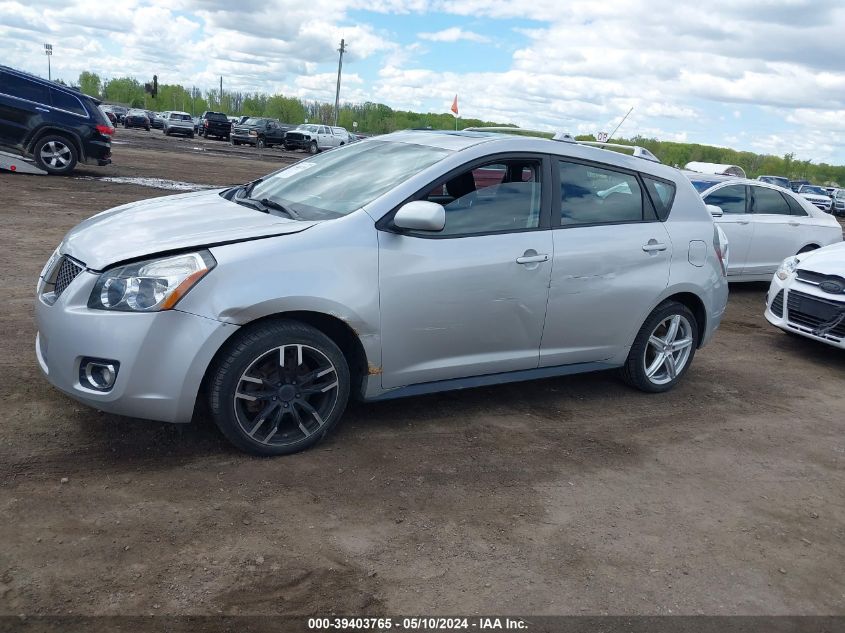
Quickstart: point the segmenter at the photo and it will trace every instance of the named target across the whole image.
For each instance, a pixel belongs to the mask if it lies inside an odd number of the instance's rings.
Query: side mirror
[[[393,224],[398,228],[402,229],[437,232],[445,229],[445,210],[442,205],[428,201],[412,201],[402,206],[396,213],[393,219]]]
[[[706,207],[709,212],[710,212],[711,216],[715,218],[719,218],[723,216],[723,210],[719,206],[707,204]]]

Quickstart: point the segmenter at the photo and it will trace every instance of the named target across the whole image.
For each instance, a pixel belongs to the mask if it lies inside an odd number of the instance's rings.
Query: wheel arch
[[[196,398],[197,405],[204,401],[210,379],[217,366],[218,362],[238,333],[276,321],[296,321],[313,327],[327,336],[340,348],[349,367],[351,379],[350,395],[355,396],[362,394],[362,383],[367,376],[380,374],[382,369],[369,362],[366,351],[358,333],[345,321],[335,316],[322,312],[307,310],[292,310],[265,315],[240,325],[219,347],[206,367]]]
[[[86,157],[81,137],[74,131],[60,127],[47,126],[36,129],[32,134],[26,145],[26,149],[29,154],[34,154],[35,145],[44,137],[51,135],[62,136],[72,142],[77,153],[79,161],[83,162]]]
[[[696,322],[698,339],[695,347],[700,347],[706,330],[707,322],[707,313],[703,301],[699,296],[692,292],[686,291],[682,291],[670,295],[662,299],[661,303],[668,301],[675,301],[684,305],[690,310],[695,318]]]

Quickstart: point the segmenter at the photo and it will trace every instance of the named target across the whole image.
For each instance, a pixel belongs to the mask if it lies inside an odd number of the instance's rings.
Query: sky
[[[0,58],[3,64],[47,76],[44,42],[53,44],[52,75],[71,83],[86,69],[108,78],[130,75],[145,83],[156,73],[160,82],[212,89],[224,77],[224,90],[260,91],[334,102],[339,40],[346,40],[341,101],[380,102],[396,109],[446,113],[457,93],[461,115],[536,129],[582,134],[612,131],[631,107],[633,111],[616,134],[716,145],[845,165],[845,0],[710,0],[706,3],[677,0],[529,0],[225,0],[0,0]]]

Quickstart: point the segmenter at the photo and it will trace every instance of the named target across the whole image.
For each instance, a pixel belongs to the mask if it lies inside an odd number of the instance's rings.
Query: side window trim
[[[381,231],[396,233],[412,238],[441,240],[448,239],[459,239],[484,236],[547,230],[551,228],[550,216],[553,212],[551,207],[553,203],[552,184],[553,169],[551,168],[553,156],[547,154],[519,152],[511,152],[490,155],[467,162],[460,166],[453,169],[427,184],[392,209],[376,222],[376,228]],[[537,227],[521,229],[514,231],[501,231],[483,232],[454,235],[440,235],[435,233],[427,234],[402,231],[393,226],[392,220],[398,209],[409,202],[421,199],[436,187],[441,186],[453,177],[468,170],[473,170],[479,167],[499,161],[516,159],[535,160],[540,162],[540,181],[541,187],[539,223]]]
[[[640,173],[635,171],[613,165],[572,157],[557,155],[552,155],[551,160],[555,163],[552,169],[554,193],[552,203],[552,229],[573,229],[587,227],[660,222],[656,209],[649,196]],[[557,162],[565,162],[595,167],[635,177],[640,188],[642,211],[640,220],[632,220],[609,222],[601,222],[565,225],[561,222],[560,171]],[[651,218],[644,217],[650,212]]]

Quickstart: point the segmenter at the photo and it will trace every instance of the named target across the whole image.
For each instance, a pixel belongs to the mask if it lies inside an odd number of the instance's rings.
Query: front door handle
[[[750,220],[737,220],[737,224],[744,225],[745,225],[749,224]]]
[[[641,247],[644,252],[651,252],[664,251],[667,249],[667,245],[664,243],[658,243],[657,241],[652,239],[646,244]]]
[[[521,264],[528,264],[546,262],[549,258],[548,254],[536,254],[534,255],[524,255],[516,258],[516,263]]]
[[[795,221],[791,221],[787,223],[790,224],[788,225],[795,227],[800,226],[800,223]]]
[[[42,112],[46,112],[49,113],[50,111],[49,109],[37,106],[36,105],[35,109]]]

